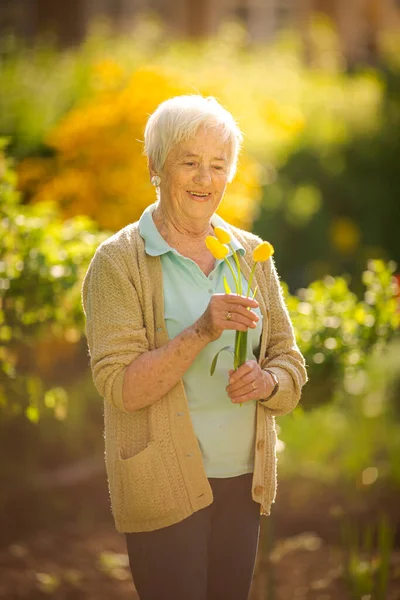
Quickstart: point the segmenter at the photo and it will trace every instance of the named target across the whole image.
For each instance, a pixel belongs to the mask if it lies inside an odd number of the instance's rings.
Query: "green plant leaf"
[[[234,356],[234,349],[231,347],[233,346],[225,346],[225,347],[218,351],[214,357],[210,368],[210,374],[211,376],[214,374],[218,359],[220,353],[224,351],[227,351],[233,354]]]

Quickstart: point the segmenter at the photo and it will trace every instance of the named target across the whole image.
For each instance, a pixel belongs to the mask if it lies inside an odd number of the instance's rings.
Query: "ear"
[[[148,163],[148,167],[150,178],[150,180],[153,176],[158,175],[158,172],[155,170],[154,165],[152,160],[149,160]]]

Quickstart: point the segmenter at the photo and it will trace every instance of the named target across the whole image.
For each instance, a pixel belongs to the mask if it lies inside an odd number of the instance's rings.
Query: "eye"
[[[193,162],[185,162],[184,164],[188,166],[193,166],[196,164]]]
[[[219,165],[214,165],[214,167],[213,167],[215,170],[222,171],[224,170],[224,167]]]

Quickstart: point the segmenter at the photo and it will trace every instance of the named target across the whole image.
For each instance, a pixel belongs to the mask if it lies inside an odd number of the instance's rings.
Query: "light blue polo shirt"
[[[210,376],[210,366],[217,351],[228,345],[234,346],[235,331],[224,331],[219,339],[208,344],[199,354],[182,378],[189,406],[190,414],[201,451],[207,477],[225,478],[253,472],[256,407],[256,401],[249,401],[241,405],[232,403],[226,392],[229,370],[233,368],[233,356],[226,352],[220,354],[214,375]],[[223,260],[216,260],[214,268],[208,278],[194,261],[183,256],[166,242],[159,232],[151,216],[156,206],[152,204],[143,213],[139,222],[140,235],[144,239],[146,253],[152,256],[160,256],[162,269],[164,292],[164,316],[169,339],[173,338],[196,321],[205,311],[213,293],[224,293],[223,276],[227,277],[231,289],[235,290],[233,278],[229,268]],[[249,329],[248,338],[248,359],[256,359],[256,353],[259,346],[262,328],[262,316],[259,309],[254,309],[260,318],[255,329]],[[212,225],[228,228],[227,224],[217,214],[212,217]],[[245,254],[243,246],[232,236],[232,247],[240,253]],[[243,289],[247,291],[247,281],[243,277]],[[229,260],[236,270],[231,251]]]

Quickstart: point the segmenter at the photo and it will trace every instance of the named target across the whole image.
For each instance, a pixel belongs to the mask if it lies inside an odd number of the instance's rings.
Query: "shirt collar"
[[[169,245],[159,232],[153,220],[152,215],[156,207],[156,202],[147,207],[142,214],[139,220],[139,231],[141,236],[144,240],[146,253],[151,256],[160,256],[169,252],[173,252],[177,253],[177,251]],[[231,236],[231,245],[234,251],[238,251],[241,255],[245,255],[245,249],[233,234],[228,225],[219,215],[214,214],[211,220],[212,225],[222,227],[228,230]],[[233,253],[230,248],[228,256]]]
[[[159,232],[153,220],[152,215],[156,207],[156,202],[147,207],[142,214],[139,220],[139,231],[141,236],[144,240],[146,253],[151,256],[159,256],[173,250],[173,249],[164,239]]]

